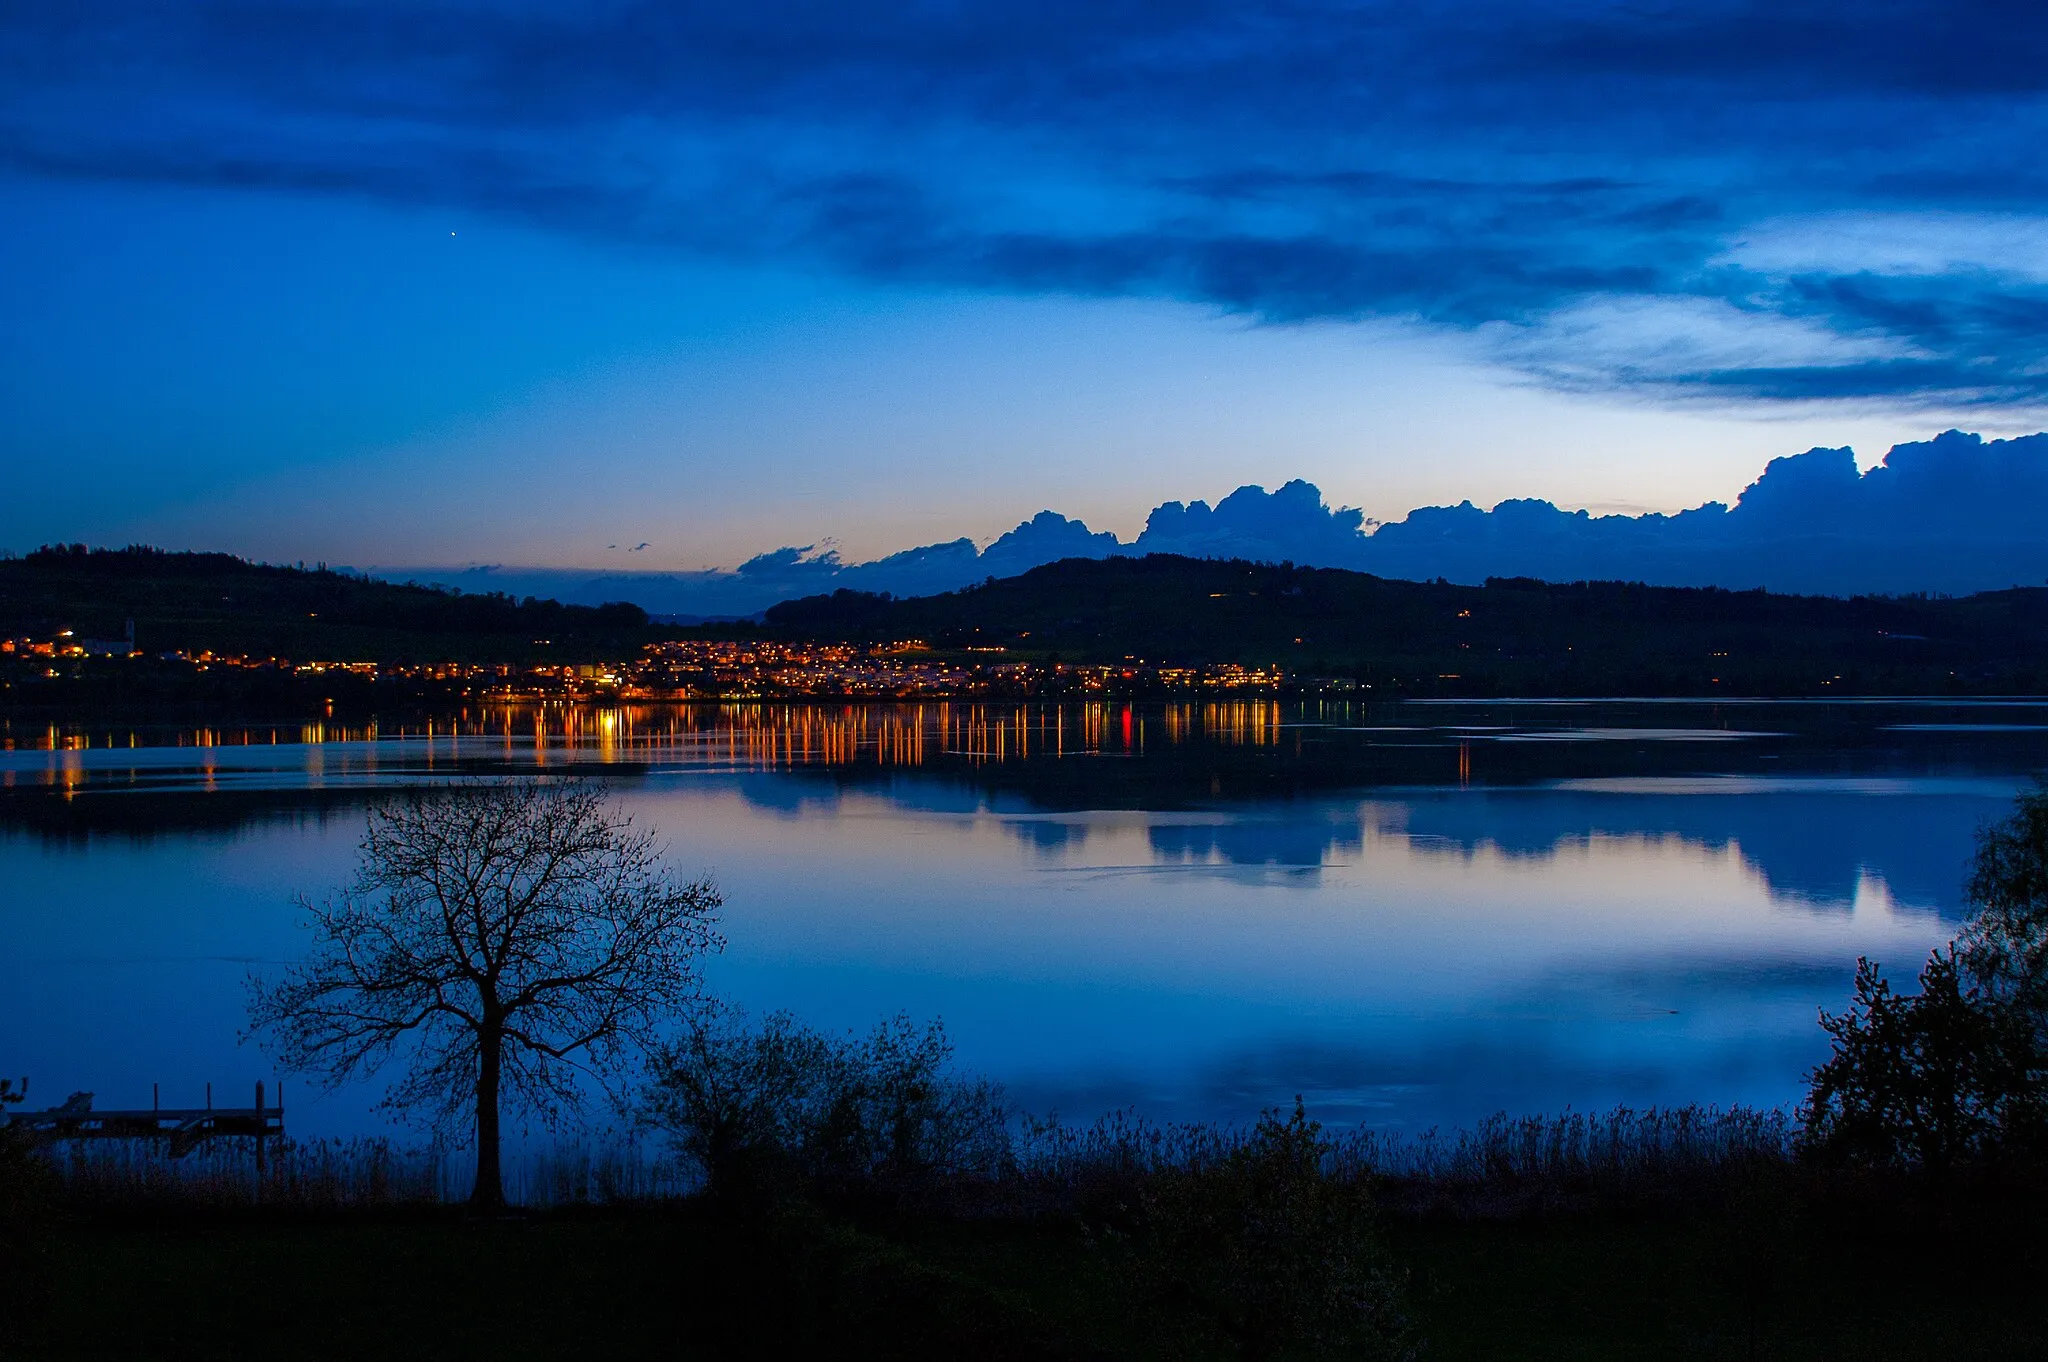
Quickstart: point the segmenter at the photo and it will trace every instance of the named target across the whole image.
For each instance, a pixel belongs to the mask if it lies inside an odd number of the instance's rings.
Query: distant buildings
[[[51,637],[40,639],[30,636],[0,639],[0,654],[61,658],[92,657],[128,657],[137,655],[135,644],[135,622],[131,619],[126,621],[125,636],[120,639],[95,639],[76,636],[72,630],[64,630]]]
[[[1273,693],[1294,683],[1278,668],[1233,664],[1169,666],[1134,658],[1108,665],[1014,659],[1000,646],[935,654],[917,639],[877,645],[747,640],[677,640],[648,645],[634,657],[591,663],[385,663],[363,660],[305,660],[201,651],[166,653],[154,661],[205,673],[216,669],[288,673],[310,678],[339,673],[370,681],[433,682],[442,693],[480,699],[614,700],[659,701],[813,698],[857,700],[1183,696],[1223,693],[1246,695]],[[67,634],[54,639],[0,640],[0,652],[47,658],[136,657],[132,641],[75,640]]]

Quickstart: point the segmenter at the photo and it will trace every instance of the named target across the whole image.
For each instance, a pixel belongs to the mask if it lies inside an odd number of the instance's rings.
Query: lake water
[[[606,775],[636,817],[660,830],[680,871],[712,871],[725,892],[728,947],[706,970],[716,990],[754,1009],[786,1008],[823,1027],[864,1029],[896,1011],[944,1018],[962,1065],[1001,1080],[1024,1106],[1082,1118],[1125,1105],[1168,1117],[1243,1119],[1300,1095],[1325,1120],[1410,1128],[1466,1122],[1488,1113],[1688,1102],[1791,1104],[1825,1048],[1815,1011],[1842,1006],[1859,953],[1906,973],[1956,930],[1971,836],[2048,764],[2048,706],[2024,703],[1662,703],[1304,705],[498,708],[378,728],[0,730],[0,1070],[30,1075],[37,1106],[89,1088],[101,1106],[196,1103],[206,1083],[239,1103],[268,1064],[238,1039],[245,975],[294,958],[305,942],[290,896],[332,887],[350,870],[368,798],[405,783],[534,770]],[[384,1128],[369,1087],[317,1099],[286,1082],[298,1134],[349,1134]]]

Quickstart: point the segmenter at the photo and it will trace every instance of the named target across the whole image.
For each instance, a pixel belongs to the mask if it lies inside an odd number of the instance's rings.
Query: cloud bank
[[[9,7],[0,31],[0,169],[36,176],[201,185],[457,208],[643,249],[837,271],[871,281],[1011,292],[1182,299],[1268,322],[1394,318],[1470,334],[1493,357],[1546,384],[1717,402],[1847,400],[1946,405],[2048,403],[2048,256],[2048,179],[2032,168],[2048,135],[2048,9],[2015,0],[1797,0],[1645,6],[1614,0],[1346,0],[884,4],[875,0],[747,6],[680,0],[544,5],[520,0],[75,0]]]
[[[730,572],[629,574],[495,568],[386,570],[381,574],[590,604],[628,598],[655,612],[697,617],[749,615],[781,600],[842,589],[930,595],[1064,558],[1159,553],[1347,568],[1397,578],[1477,583],[1494,576],[1527,576],[1556,581],[1610,580],[1838,595],[1927,591],[1956,594],[2048,583],[2048,433],[2004,441],[1951,430],[1931,440],[1897,445],[1870,471],[1860,472],[1851,449],[1820,449],[1773,460],[1732,506],[1715,502],[1674,515],[1594,516],[1539,500],[1508,500],[1486,511],[1470,504],[1415,509],[1399,522],[1371,526],[1357,509],[1330,508],[1314,485],[1296,479],[1273,491],[1246,485],[1217,502],[1166,502],[1152,512],[1142,533],[1131,543],[1046,510],[981,549],[967,538],[911,549],[866,563],[844,564],[835,552],[790,546],[759,555]]]

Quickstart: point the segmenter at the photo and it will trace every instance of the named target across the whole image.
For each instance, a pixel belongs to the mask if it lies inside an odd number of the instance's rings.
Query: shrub
[[[827,1181],[849,1191],[873,1187],[898,1193],[929,1190],[938,1182],[984,1178],[1000,1172],[1011,1156],[1007,1112],[999,1087],[984,1080],[963,1078],[947,1072],[953,1050],[938,1020],[920,1030],[901,1014],[880,1024],[866,1039],[840,1047],[831,1066],[824,1120],[815,1137],[816,1170]]]
[[[2017,1012],[2033,1030],[2039,1057],[2048,1051],[2048,971],[2048,783],[2018,798],[2013,814],[1981,831],[1965,893],[1975,912],[1958,942],[1958,963],[1970,983],[1990,999]],[[2038,1064],[2029,1076],[2037,1083],[2045,1080]]]
[[[1170,1304],[1212,1317],[1247,1359],[1406,1356],[1409,1350],[1401,1280],[1379,1231],[1368,1181],[1332,1176],[1333,1147],[1298,1102],[1290,1119],[1266,1112],[1249,1134],[1213,1157],[1159,1167],[1142,1185],[1131,1231],[1137,1270]]]
[[[1921,973],[1919,994],[1896,995],[1873,962],[1858,960],[1854,1003],[1848,1011],[1820,1019],[1834,1042],[1831,1058],[1814,1072],[1808,1105],[1803,1112],[1811,1152],[1847,1162],[1912,1168],[1940,1175],[1957,1164],[1999,1155],[2041,1152],[2048,1130],[2048,783],[2019,798],[2010,816],[1981,830],[1965,892],[1975,912],[1947,952],[1935,951]]]
[[[699,1165],[712,1192],[722,1193],[760,1187],[800,1175],[806,1148],[822,1125],[836,1056],[830,1043],[783,1011],[770,1014],[754,1027],[739,1010],[721,1006],[696,1019],[679,1040],[655,1053],[655,1077],[642,1106],[646,1120],[670,1135],[682,1153]]]
[[[951,1048],[938,1021],[920,1030],[902,1015],[886,1021],[864,1039],[833,1040],[811,1030],[784,1012],[770,1014],[755,1025],[737,1008],[723,1007],[696,1019],[682,1038],[658,1051],[642,1109],[644,1120],[669,1134],[681,1152],[699,1164],[711,1191],[722,1194],[807,1190],[850,1196],[898,1197],[932,1191],[942,1184],[991,1176],[1005,1167],[1010,1154],[1006,1112],[997,1086],[948,1073]]]
[[[1822,1025],[1833,1040],[1833,1055],[1813,1073],[1809,1103],[1802,1113],[1812,1153],[1845,1163],[1910,1168],[1940,1176],[1959,1163],[1977,1161],[2039,1125],[2039,1088],[2029,1080],[2032,1040],[2020,1015],[1995,997],[1968,985],[1953,950],[1934,953],[1921,973],[1919,994],[1895,994],[1874,961],[1858,959],[1854,1004],[1842,1014],[1822,1014]]]

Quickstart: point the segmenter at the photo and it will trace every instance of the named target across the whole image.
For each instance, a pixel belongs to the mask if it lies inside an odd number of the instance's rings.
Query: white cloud
[[[1652,385],[1678,381],[1707,372],[1802,366],[1822,366],[1914,357],[1916,350],[1902,341],[1882,336],[1846,336],[1819,323],[1741,307],[1721,299],[1639,296],[1591,299],[1559,311],[1532,325],[1487,327],[1483,333],[1502,362],[1568,388],[1597,391],[1612,388],[1617,375],[1629,382]]]
[[[1867,273],[1898,276],[1930,276],[1970,271],[2048,280],[2048,218],[2005,214],[1845,212],[1774,219],[1757,224],[1712,263],[1771,275]]]

